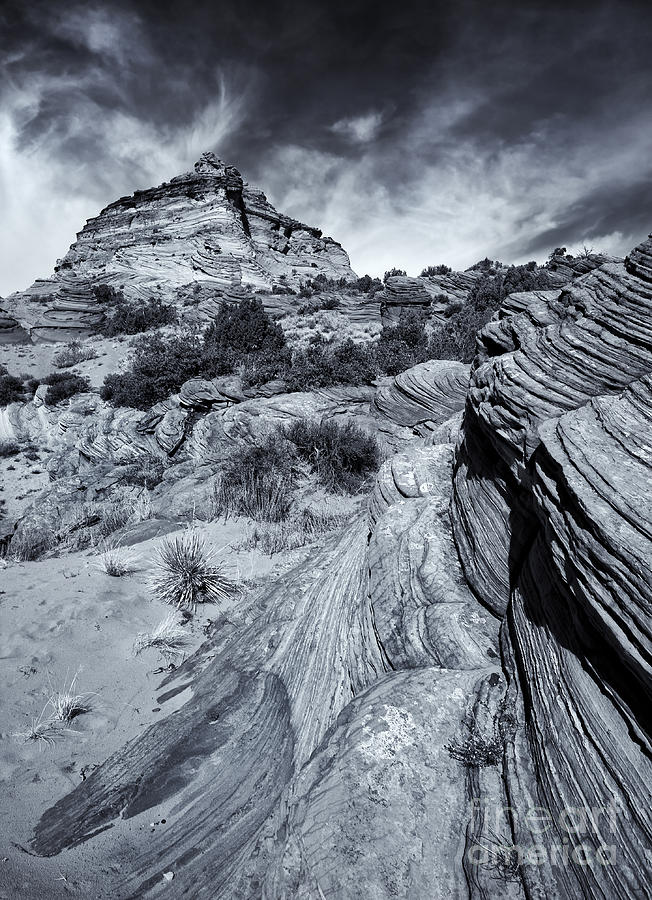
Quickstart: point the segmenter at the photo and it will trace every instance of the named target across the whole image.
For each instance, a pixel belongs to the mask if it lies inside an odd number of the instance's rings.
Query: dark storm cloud
[[[432,261],[466,266],[485,254],[518,260],[562,242],[571,247],[589,240],[621,253],[648,228],[652,128],[649,105],[650,7],[632,2],[430,2],[295,2],[157,2],[61,3],[43,2],[4,4],[0,16],[0,200],[3,210],[0,293],[26,285],[35,276],[45,274],[88,216],[115,197],[187,170],[202,150],[212,149],[236,164],[285,211],[325,228],[349,249],[355,269],[378,272],[395,263],[413,271]]]

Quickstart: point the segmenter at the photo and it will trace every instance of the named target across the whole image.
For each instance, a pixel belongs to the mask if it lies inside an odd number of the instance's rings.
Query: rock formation
[[[621,262],[606,260],[577,274],[568,287],[512,295],[482,332],[472,368],[439,361],[422,364],[373,389],[338,388],[305,394],[249,398],[236,379],[194,380],[147,414],[109,412],[134,442],[200,460],[293,415],[355,416],[377,427],[389,450],[363,516],[290,571],[214,622],[204,646],[160,683],[161,718],[51,806],[36,826],[32,849],[38,854],[78,853],[90,841],[107,874],[106,895],[123,898],[165,895],[174,898],[334,897],[625,898],[649,896],[651,747],[649,731],[652,514],[649,501],[652,391],[652,236]],[[87,437],[82,453],[116,452],[113,424]],[[423,288],[390,278],[387,288],[418,306]],[[234,217],[237,177],[225,167],[222,187]],[[76,419],[73,407],[57,427],[71,441]],[[216,162],[206,160],[196,176],[210,178]],[[148,831],[152,817],[165,817],[166,828]],[[245,210],[256,206],[242,189]]]
[[[245,184],[237,168],[224,164],[211,153],[204,153],[192,171],[156,187],[117,200],[88,221],[66,255],[58,263],[52,276],[36,281],[27,291],[9,296],[3,302],[4,309],[30,331],[33,340],[66,340],[87,333],[104,315],[91,290],[101,283],[122,290],[128,299],[159,297],[172,300],[177,294],[195,287],[209,314],[216,298],[238,296],[243,286],[270,291],[277,282],[298,285],[302,278],[323,274],[332,278],[354,279],[346,252],[332,238],[324,237],[320,231],[277,212],[262,192]]]

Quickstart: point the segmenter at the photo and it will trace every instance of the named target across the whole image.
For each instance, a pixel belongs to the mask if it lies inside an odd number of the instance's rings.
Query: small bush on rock
[[[117,293],[112,302],[111,308],[98,330],[106,337],[113,337],[119,335],[132,335],[139,334],[164,325],[177,323],[177,315],[174,305],[166,304],[159,298],[151,297],[145,301],[128,302],[121,293]]]
[[[135,460],[124,468],[122,472],[122,480],[126,483],[152,489],[162,482],[165,469],[163,461],[159,458],[150,453],[141,455]]]
[[[44,398],[47,405],[55,405],[79,393],[82,393],[90,390],[90,384],[88,378],[68,373],[52,373],[42,379],[42,383],[48,385],[48,389]]]
[[[323,342],[314,344],[308,350],[298,350],[293,354],[291,370],[286,374],[285,381],[289,391],[304,391],[337,384],[351,384],[360,385],[373,383],[377,371],[374,357],[367,347],[356,344],[350,339],[334,346]]]
[[[421,271],[420,276],[423,277],[431,277],[439,275],[446,275],[451,273],[452,271],[451,267],[444,265],[431,265],[426,267]]]
[[[0,458],[8,458],[17,455],[20,451],[18,444],[12,441],[0,441]]]
[[[343,425],[331,420],[298,419],[286,428],[283,433],[294,446],[300,459],[304,460],[316,474],[320,483],[329,491],[355,494],[361,490],[372,474],[377,471],[381,460],[380,449],[374,437],[350,421]]]
[[[0,406],[5,406],[11,403],[24,400],[24,394],[23,379],[10,375],[5,367],[0,364]]]
[[[458,760],[468,767],[480,767],[498,765],[502,760],[504,752],[504,742],[498,734],[494,734],[491,738],[486,738],[480,731],[476,723],[472,724],[466,737],[452,742],[445,747],[453,758]]]

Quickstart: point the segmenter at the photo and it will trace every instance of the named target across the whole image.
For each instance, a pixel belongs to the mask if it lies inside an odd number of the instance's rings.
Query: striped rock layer
[[[302,278],[323,274],[331,278],[355,279],[347,254],[337,242],[313,228],[277,212],[262,192],[244,183],[239,171],[207,152],[195,165],[194,170],[159,186],[117,200],[88,221],[66,255],[58,263],[52,276],[36,281],[27,291],[5,298],[3,308],[29,330],[34,340],[67,340],[88,333],[104,315],[93,294],[93,287],[105,283],[123,291],[128,300],[155,296],[172,300],[182,288],[187,294],[195,284],[208,313],[221,294],[238,296],[243,285],[250,289],[270,289],[281,280],[297,286]]]
[[[625,264],[607,262],[563,290],[512,296],[485,331],[472,370],[461,431],[456,435],[446,403],[438,416],[430,400],[455,384],[430,368],[431,389],[393,395],[393,422],[413,420],[415,397],[423,395],[430,436],[414,439],[382,466],[365,515],[231,614],[218,621],[203,647],[159,686],[160,721],[110,758],[45,813],[35,829],[33,850],[41,855],[94,853],[104,864],[107,897],[280,898],[368,897],[373,898],[625,898],[650,896],[647,874],[650,833],[650,629],[652,515],[649,504],[652,390],[652,241],[633,251]],[[163,815],[167,826],[149,834],[146,823]],[[449,440],[435,442],[438,428]]]

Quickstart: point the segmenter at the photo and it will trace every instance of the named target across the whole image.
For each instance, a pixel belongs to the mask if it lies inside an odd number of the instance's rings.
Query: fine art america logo
[[[535,805],[524,813],[510,807],[488,805],[477,799],[472,799],[471,816],[477,827],[476,835],[466,852],[467,863],[489,869],[505,879],[518,878],[521,866],[573,866],[590,867],[615,865],[616,861],[616,846],[608,839],[616,830],[616,811],[614,806],[578,807],[565,807],[555,811]]]

